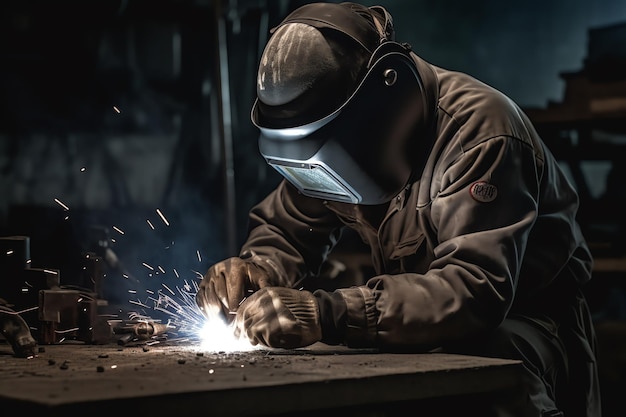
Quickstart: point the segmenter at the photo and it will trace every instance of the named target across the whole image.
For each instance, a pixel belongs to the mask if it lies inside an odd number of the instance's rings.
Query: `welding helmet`
[[[266,161],[305,195],[322,199],[358,204],[381,204],[390,201],[408,184],[416,170],[420,149],[419,133],[432,111],[431,100],[427,99],[419,72],[410,54],[409,45],[394,42],[391,17],[382,6],[367,7],[351,3],[315,3],[303,6],[293,12],[274,30],[262,56],[257,79],[257,96],[251,112],[252,122],[260,129],[259,150]]]

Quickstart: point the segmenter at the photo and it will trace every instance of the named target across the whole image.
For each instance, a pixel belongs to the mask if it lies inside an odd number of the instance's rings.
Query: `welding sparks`
[[[113,106],[114,111],[119,114],[122,112],[117,108],[119,107]]]
[[[163,284],[156,297],[150,296],[145,302],[131,300],[130,303],[146,308],[151,302],[153,310],[164,314],[168,317],[167,325],[171,330],[167,333],[176,334],[182,338],[197,341],[200,349],[218,352],[230,352],[255,350],[261,348],[253,345],[245,338],[236,338],[232,327],[218,317],[206,318],[196,303],[195,296],[198,290],[197,282],[189,282],[183,279],[183,285],[171,288]],[[150,318],[135,312],[130,318],[134,319],[150,319]]]
[[[150,306],[146,304],[141,302],[142,301],[129,300],[129,303],[139,306],[143,308],[150,308]]]
[[[163,284],[162,284],[164,288],[168,290],[172,295],[176,295],[167,285]]]
[[[69,208],[69,207],[59,200],[59,199],[56,198],[53,200],[67,211],[71,210]]]
[[[160,209],[157,208],[156,211],[159,216],[160,216],[164,223],[168,226],[170,225],[168,221],[165,217],[160,210]]]
[[[166,333],[148,343],[160,343],[165,336],[170,341],[189,343],[192,349],[206,350],[217,352],[238,352],[262,349],[260,345],[252,345],[246,337],[236,337],[233,326],[215,314],[209,314],[209,319],[196,303],[196,295],[199,289],[199,282],[203,279],[204,274],[191,269],[192,279],[185,279],[184,275],[176,269],[172,269],[158,265],[159,261],[155,261],[155,266],[140,261],[150,277],[161,274],[168,275],[169,271],[173,271],[172,281],[168,279],[168,284],[161,283],[159,290],[143,289],[129,289],[128,294],[134,298],[127,300],[131,307],[127,312],[131,320],[139,320],[165,324],[167,328]],[[156,212],[166,226],[170,226],[169,222],[162,212],[157,207]],[[155,225],[151,220],[145,219],[150,229],[155,230]],[[125,235],[125,232],[116,226],[111,226],[118,234]],[[202,262],[201,250],[195,250],[198,262]],[[56,198],[55,201],[67,210],[70,208]],[[128,280],[130,276],[123,272],[122,277]],[[113,243],[115,238],[110,238]]]

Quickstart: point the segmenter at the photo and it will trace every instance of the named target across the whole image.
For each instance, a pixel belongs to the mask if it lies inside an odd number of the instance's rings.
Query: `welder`
[[[582,289],[591,278],[593,260],[576,218],[579,202],[577,192],[522,110],[509,97],[471,76],[432,65],[416,54],[408,44],[396,41],[391,14],[383,7],[343,3],[311,3],[295,9],[274,29],[261,57],[257,77],[257,97],[250,116],[260,131],[259,152],[285,179],[249,212],[249,234],[238,255],[213,265],[202,279],[196,300],[207,316],[218,314],[232,323],[236,334],[271,348],[299,348],[318,342],[391,351],[431,352],[440,351],[523,360],[524,386],[517,403],[493,404],[495,415],[538,416],[601,416],[593,324]],[[374,274],[362,284],[333,290],[299,289],[295,284],[316,275],[348,227],[370,246]]]

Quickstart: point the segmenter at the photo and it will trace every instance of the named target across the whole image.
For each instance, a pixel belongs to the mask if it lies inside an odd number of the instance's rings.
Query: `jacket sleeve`
[[[270,272],[272,285],[293,287],[306,277],[318,275],[322,264],[339,239],[343,225],[334,213],[327,209],[322,200],[308,197],[301,194],[288,181],[282,180],[278,187],[249,211],[248,238],[241,248],[240,257],[251,258]]]
[[[499,325],[511,307],[529,233],[538,215],[538,193],[541,170],[531,146],[516,138],[502,136],[489,139],[469,149],[464,149],[454,160],[446,162],[436,169],[430,184],[432,199],[428,205],[417,210],[426,210],[425,221],[430,222],[427,227],[434,231],[434,259],[426,273],[420,274],[409,271],[392,275],[384,274],[371,278],[365,286],[338,290],[347,302],[347,326],[346,343],[350,345],[409,346],[430,349],[472,334],[476,334]],[[481,195],[475,184],[486,186],[493,194]]]

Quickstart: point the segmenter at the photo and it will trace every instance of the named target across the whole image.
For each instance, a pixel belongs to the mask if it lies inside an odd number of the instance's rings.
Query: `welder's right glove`
[[[233,320],[240,303],[249,295],[259,289],[269,285],[269,273],[254,262],[238,257],[231,257],[210,267],[200,283],[196,298],[197,304],[207,318],[221,317],[227,324]]]
[[[321,340],[322,336],[322,330],[319,305],[314,294],[308,291],[281,287],[265,287],[254,293],[243,302],[237,312],[234,324],[234,332],[236,337],[248,339],[252,345],[262,344],[269,347],[289,349],[308,346]]]

